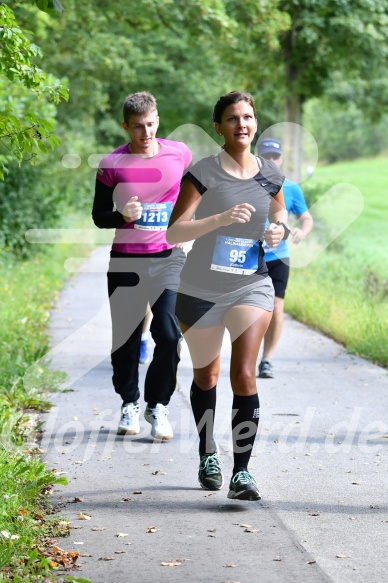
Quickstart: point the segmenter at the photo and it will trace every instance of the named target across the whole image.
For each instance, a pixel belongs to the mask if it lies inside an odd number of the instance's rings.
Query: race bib
[[[255,273],[258,269],[258,265],[260,249],[260,242],[250,239],[237,238],[218,235],[216,241],[211,266],[211,270],[219,271],[237,274],[247,275]]]
[[[142,215],[134,224],[135,229],[154,231],[162,231],[167,230],[168,224],[172,210],[172,202],[166,202],[164,203],[142,203],[143,210]]]

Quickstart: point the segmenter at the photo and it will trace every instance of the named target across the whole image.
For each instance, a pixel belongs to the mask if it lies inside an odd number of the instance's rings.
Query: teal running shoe
[[[200,461],[198,475],[198,479],[200,484],[203,489],[212,490],[217,490],[221,489],[224,483],[224,480],[222,472],[222,463],[219,456],[218,443],[216,452],[200,456]]]
[[[256,482],[253,476],[247,471],[239,471],[231,479],[229,487],[229,491],[227,497],[231,499],[246,500],[260,500],[261,498],[260,494],[258,490]]]

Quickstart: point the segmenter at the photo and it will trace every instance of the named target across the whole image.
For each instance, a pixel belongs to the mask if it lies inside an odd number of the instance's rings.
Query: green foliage
[[[64,278],[63,267],[53,264],[53,258],[28,262],[11,261],[0,265],[0,316],[2,323],[0,338],[0,368],[1,372],[0,391],[0,442],[2,447],[23,443],[31,429],[26,423],[27,419],[23,412],[28,409],[43,410],[51,406],[47,401],[49,392],[59,389],[64,374],[51,371],[41,366],[26,387],[23,383],[23,376],[26,369],[44,355],[48,348],[48,340],[46,329],[50,310],[55,293]]]
[[[130,92],[147,89],[157,96],[161,116],[160,136],[166,135],[183,123],[195,123],[207,129],[211,129],[211,107],[222,92],[241,87],[255,92],[255,74],[258,69],[258,53],[263,54],[277,45],[276,32],[287,27],[288,19],[280,14],[267,0],[245,2],[197,0],[171,2],[142,0],[132,5],[129,12],[125,1],[106,2],[103,12],[98,5],[85,1],[68,0],[60,19],[47,19],[43,27],[41,18],[30,7],[20,6],[16,12],[19,21],[33,29],[38,43],[42,48],[47,66],[60,77],[67,76],[72,100],[59,106],[58,117],[63,134],[75,119],[82,119],[83,127],[94,126],[97,139],[102,143],[116,145],[120,137],[121,108],[124,97]],[[273,104],[273,91],[268,103]],[[52,52],[53,43],[58,50]],[[244,54],[244,67],[240,65]]]
[[[71,578],[53,576],[45,551],[54,536],[64,536],[66,529],[60,525],[58,516],[51,513],[46,494],[54,484],[66,484],[66,479],[53,475],[36,456],[24,452],[33,448],[32,439],[37,428],[31,421],[31,414],[26,414],[26,409],[42,410],[50,406],[47,400],[49,393],[59,388],[64,374],[52,371],[44,366],[36,368],[34,376],[29,375],[29,383],[24,385],[23,376],[27,368],[44,355],[48,348],[47,324],[50,310],[66,276],[63,266],[64,259],[75,252],[74,247],[59,245],[44,249],[37,244],[38,255],[28,261],[18,260],[9,253],[0,257],[0,319],[2,323],[0,331],[0,478],[2,502],[0,506],[0,583],[63,583]],[[66,226],[80,226],[80,220],[72,217]],[[71,579],[76,583],[78,578]]]
[[[16,22],[13,11],[3,3],[0,6],[0,19],[2,23],[0,30],[0,91],[4,85],[4,79],[11,83],[17,95],[21,94],[22,99],[15,104],[15,97],[8,91],[1,91],[0,106],[0,178],[3,179],[9,162],[15,159],[20,163],[27,156],[31,162],[39,152],[47,154],[47,144],[53,149],[59,142],[58,137],[54,134],[52,121],[47,116],[38,115],[34,110],[42,107],[33,104],[32,100],[27,98],[34,95],[36,100],[41,100],[47,104],[57,104],[63,99],[68,99],[68,92],[64,84],[60,83],[58,79],[39,68],[34,61],[42,56],[39,47],[30,41],[27,35],[27,31],[23,31]],[[23,97],[28,103],[23,103]],[[50,114],[53,108],[49,108]]]
[[[345,345],[348,350],[384,366],[388,367],[388,347],[386,341],[386,331],[388,327],[388,269],[386,261],[386,250],[388,246],[388,233],[385,227],[388,215],[388,203],[381,195],[388,180],[388,169],[387,158],[382,157],[373,159],[360,159],[352,162],[337,164],[318,169],[312,179],[303,183],[304,192],[309,196],[309,183],[311,187],[312,197],[318,195],[320,187],[330,186],[338,182],[351,183],[360,189],[364,198],[364,209],[360,216],[344,233],[307,267],[292,270],[286,297],[286,309],[296,318],[323,331]]]
[[[335,104],[341,111],[346,110],[349,104],[356,109],[366,117],[365,123],[370,122],[377,124],[388,108],[388,78],[380,73],[382,72],[373,60],[369,60],[368,75],[348,75],[338,72],[334,73],[325,88],[325,95],[326,99]]]
[[[280,0],[278,7],[289,15],[292,23],[290,29],[281,35],[282,59],[289,71],[287,87],[297,94],[302,95],[304,100],[321,94],[324,89],[324,83],[335,71],[341,71],[358,76],[361,72],[371,79],[369,65],[372,60],[376,66],[371,77],[375,77],[380,66],[380,72],[387,56],[386,50],[388,35],[387,0],[344,0],[340,2],[308,0]]]
[[[41,537],[53,534],[54,520],[49,516],[43,517],[42,511],[47,505],[46,494],[54,484],[66,484],[67,480],[63,477],[56,477],[52,472],[47,470],[44,465],[37,457],[5,450],[0,453],[0,479],[2,486],[2,502],[0,512],[0,538],[1,542],[0,561],[0,569],[3,574],[12,572],[12,578],[1,577],[0,581],[28,581],[30,575],[41,575],[50,573],[48,561],[34,545],[39,532]]]
[[[305,199],[309,208],[316,202],[328,191],[337,183],[330,180],[316,179],[315,176],[312,180],[311,178],[303,182],[302,186]]]
[[[51,12],[56,11],[60,13],[63,11],[63,7],[59,1],[60,0],[30,0],[31,4],[35,5],[41,10],[47,12]]]
[[[326,98],[312,100],[306,104],[304,111],[304,125],[314,136],[318,144],[320,161],[324,160],[330,163],[342,160],[353,159],[361,156],[374,156],[388,147],[388,116],[386,115],[380,119],[378,123],[373,123],[351,102],[341,105]]]
[[[50,166],[43,165],[19,167],[12,165],[4,182],[0,182],[0,254],[11,251],[26,258],[33,249],[26,242],[25,233],[29,228],[46,228],[54,226],[63,212],[66,202],[57,176],[51,171]]]

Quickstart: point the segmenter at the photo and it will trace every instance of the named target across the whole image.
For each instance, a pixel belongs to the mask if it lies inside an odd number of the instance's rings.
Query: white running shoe
[[[118,427],[117,432],[118,435],[123,435],[127,434],[134,435],[138,434],[140,431],[140,425],[139,421],[140,415],[140,405],[133,403],[127,403],[122,406],[121,411],[121,416]]]
[[[155,439],[166,440],[173,438],[173,431],[171,426],[167,418],[168,414],[168,407],[158,403],[154,408],[146,407],[144,414],[146,421],[150,423],[152,427],[151,430],[151,434]]]

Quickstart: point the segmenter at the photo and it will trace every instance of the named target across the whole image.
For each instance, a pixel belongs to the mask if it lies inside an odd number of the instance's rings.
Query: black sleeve
[[[183,177],[181,182],[182,182],[186,179],[190,180],[195,187],[198,191],[201,196],[207,191],[207,189],[189,170]]]
[[[115,228],[123,226],[125,224],[125,220],[120,212],[116,210],[114,210],[113,197],[114,188],[106,185],[96,178],[94,202],[93,201],[92,217],[96,226],[100,228]]]

